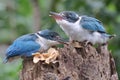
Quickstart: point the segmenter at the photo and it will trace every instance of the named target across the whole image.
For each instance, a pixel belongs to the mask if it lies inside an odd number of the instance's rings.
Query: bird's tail
[[[113,38],[117,36],[114,34],[115,35],[111,35],[106,33],[105,33],[103,34],[106,38],[107,36],[110,40],[111,39]]]
[[[109,39],[111,39],[117,36],[116,35],[116,34],[112,35],[109,35]]]
[[[6,57],[3,61],[4,64],[8,62],[8,58]]]

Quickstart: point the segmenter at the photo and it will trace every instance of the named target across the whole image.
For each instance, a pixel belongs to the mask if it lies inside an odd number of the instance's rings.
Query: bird
[[[60,25],[60,26],[64,32],[68,35],[70,43],[71,42],[77,41],[80,42],[87,42],[87,43],[89,42],[94,45],[95,44],[105,44],[107,43],[109,39],[113,38],[116,35],[111,35],[107,33],[102,23],[102,22],[97,19],[96,18],[85,15],[83,15],[79,16],[76,12],[72,11],[63,11],[59,13],[53,12],[48,13],[51,15],[49,16],[51,16],[55,19],[58,25]]]
[[[39,31],[36,33],[32,33],[24,35],[20,37],[19,37],[15,40],[14,41],[6,50],[6,54],[5,54],[6,56],[4,60],[3,59],[3,63],[6,63],[11,59],[18,56],[20,57],[24,56],[22,57],[29,57],[33,55],[37,52],[43,52],[47,50],[52,46],[59,44],[64,43],[63,40],[60,35],[56,32],[46,29],[44,30]]]

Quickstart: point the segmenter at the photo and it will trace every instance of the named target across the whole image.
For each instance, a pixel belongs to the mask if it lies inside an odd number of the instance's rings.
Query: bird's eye
[[[55,35],[51,35],[52,39],[54,36]]]

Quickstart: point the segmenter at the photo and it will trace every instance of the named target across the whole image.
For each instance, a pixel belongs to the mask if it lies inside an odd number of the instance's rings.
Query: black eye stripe
[[[74,23],[75,22],[79,19],[79,15],[77,13],[69,11],[65,11],[60,13],[62,16],[66,21]]]
[[[36,34],[40,35],[38,31]]]

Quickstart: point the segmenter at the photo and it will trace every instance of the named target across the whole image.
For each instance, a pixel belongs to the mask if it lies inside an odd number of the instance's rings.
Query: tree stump
[[[59,56],[57,59],[57,62],[53,64],[54,63],[49,64],[45,64],[42,62],[41,61],[36,64],[34,64],[32,58],[25,58],[23,61],[23,67],[20,73],[20,80],[118,80],[118,76],[116,70],[115,63],[113,57],[112,58],[111,54],[107,49],[107,44],[106,46],[102,46],[97,49],[90,45],[84,46],[80,48],[73,48],[72,46],[68,45],[69,46],[64,46],[64,48],[59,48],[58,50],[60,55]]]

